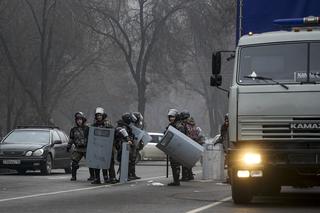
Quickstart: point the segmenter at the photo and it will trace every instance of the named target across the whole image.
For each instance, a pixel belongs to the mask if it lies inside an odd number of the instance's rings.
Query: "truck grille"
[[[263,118],[240,118],[239,121],[239,139],[242,140],[305,140],[313,140],[320,141],[320,117],[314,118],[301,117],[295,118],[284,118],[286,117],[279,118],[275,118],[269,117]]]

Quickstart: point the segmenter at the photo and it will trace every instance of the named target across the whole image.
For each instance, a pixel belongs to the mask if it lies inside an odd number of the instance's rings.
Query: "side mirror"
[[[216,87],[218,87],[222,85],[222,76],[219,74],[217,74],[210,77],[210,85]]]
[[[56,144],[62,144],[62,141],[60,140],[56,140],[52,143],[55,145]]]
[[[212,56],[212,74],[215,75],[220,74],[221,70],[221,52],[219,51],[220,52],[213,53]]]

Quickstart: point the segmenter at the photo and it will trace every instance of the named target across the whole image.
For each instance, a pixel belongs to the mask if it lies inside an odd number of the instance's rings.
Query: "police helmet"
[[[168,113],[168,117],[169,116],[177,117],[178,113],[178,110],[176,109],[169,109]]]
[[[188,119],[190,117],[190,113],[187,111],[185,110],[181,112],[179,116],[181,120]]]
[[[101,107],[97,107],[95,110],[95,114],[102,114],[103,115],[105,113],[103,108]]]
[[[79,111],[77,112],[76,112],[74,116],[76,118],[74,119],[79,119],[79,118],[83,120],[84,123],[86,120],[87,120],[83,112]]]
[[[138,122],[136,123],[141,122],[143,121],[143,117],[141,113],[139,112],[133,112],[132,114],[136,117],[137,121]]]
[[[129,113],[127,112],[122,115],[122,119],[126,124],[135,123],[137,122],[137,120],[136,116],[132,113]]]

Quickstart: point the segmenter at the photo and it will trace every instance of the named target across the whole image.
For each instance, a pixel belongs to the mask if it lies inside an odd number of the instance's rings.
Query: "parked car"
[[[163,133],[159,133],[149,132],[148,134],[152,137],[152,141],[147,144],[140,152],[141,161],[142,160],[165,160],[166,158],[166,154],[156,147],[156,146],[161,140],[163,136]]]
[[[71,173],[71,154],[66,151],[68,140],[68,136],[61,130],[57,127],[41,126],[24,126],[13,130],[3,138],[0,144],[0,168],[14,169],[20,174],[24,174],[28,170],[40,170],[41,174],[46,175],[51,174],[51,170],[60,168],[64,169],[66,173]]]

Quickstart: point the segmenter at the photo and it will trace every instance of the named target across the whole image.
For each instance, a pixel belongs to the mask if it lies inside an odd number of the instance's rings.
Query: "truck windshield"
[[[241,84],[273,84],[273,82],[263,80],[256,78],[247,78],[244,76],[262,76],[273,79],[273,80],[284,83],[296,83],[311,82],[316,83],[320,82],[320,43],[289,43],[285,44],[277,44],[258,46],[243,47],[240,51],[240,69],[238,75],[238,82]]]

